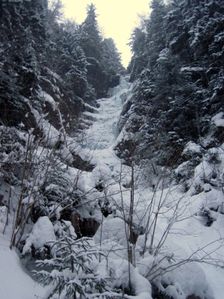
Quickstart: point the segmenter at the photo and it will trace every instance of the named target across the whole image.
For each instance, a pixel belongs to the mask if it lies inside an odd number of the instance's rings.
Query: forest
[[[139,24],[133,31],[129,41],[132,57],[127,68],[122,65],[122,58],[114,40],[104,35],[99,25],[97,7],[94,2],[86,6],[86,16],[82,24],[68,19],[63,15],[63,0],[0,0],[0,299],[223,299],[224,287],[224,34],[224,0],[150,0],[148,6],[148,15],[142,16]]]

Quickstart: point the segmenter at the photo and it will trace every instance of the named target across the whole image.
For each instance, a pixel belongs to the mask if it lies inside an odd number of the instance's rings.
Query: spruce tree
[[[128,130],[136,131],[136,125],[141,134],[136,135],[135,143],[141,154],[150,159],[156,158],[157,162],[171,166],[176,165],[181,158],[181,154],[185,144],[190,140],[197,142],[209,131],[209,117],[222,109],[223,85],[223,13],[224,5],[222,1],[215,0],[189,1],[185,0],[179,1],[171,1],[167,6],[160,0],[154,0],[151,5],[152,9],[151,16],[146,22],[146,30],[136,29],[133,36],[132,47],[134,54],[130,68],[132,80],[137,78],[133,105],[136,117],[132,116],[128,123]],[[134,61],[144,61],[144,66],[136,69]]]
[[[99,30],[98,25],[96,11],[95,5],[91,4],[87,6],[87,16],[85,20],[82,24],[80,29],[81,31],[81,45],[87,57],[93,57],[97,60],[100,60],[101,56],[101,47],[102,37]]]

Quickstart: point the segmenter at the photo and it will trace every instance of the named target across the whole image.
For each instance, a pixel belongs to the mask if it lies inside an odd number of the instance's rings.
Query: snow
[[[57,104],[53,98],[54,97],[52,97],[47,93],[45,91],[41,90],[41,92],[39,94],[41,98],[42,98],[51,105],[53,110],[55,111],[57,108]]]
[[[214,126],[220,127],[224,127],[224,113],[222,112],[221,112],[217,114],[212,118],[212,122],[216,125]]]
[[[204,68],[202,67],[182,67],[180,71],[183,72],[200,72],[204,71]]]
[[[108,216],[104,221],[99,228],[94,238],[96,242],[96,243],[105,242],[105,241],[110,242],[108,241],[113,242],[113,241],[118,244],[122,245],[126,247],[127,243],[125,233],[125,224],[123,220],[119,218],[113,218],[112,216]]]
[[[98,109],[95,107],[88,104],[89,103],[84,103],[84,105],[86,109],[86,110],[95,111],[97,113],[98,113]]]
[[[116,155],[113,149],[117,141],[118,134],[117,129],[117,123],[122,109],[124,94],[127,98],[131,96],[132,85],[128,83],[126,78],[121,78],[121,82],[120,85],[110,90],[110,97],[98,100],[99,106],[96,111],[88,112],[88,115],[92,115],[96,120],[89,128],[85,130],[82,139],[79,150],[85,159],[89,158],[89,161],[96,166],[91,174],[83,174],[82,177],[83,184],[91,188],[99,182],[104,182],[106,186],[111,185],[111,190],[113,189],[112,185],[114,185],[116,179],[119,177],[121,165],[121,161]],[[123,173],[124,180],[128,180],[130,176],[130,171],[125,165],[123,168],[124,175]],[[117,193],[116,186],[115,188]]]
[[[23,197],[22,204],[26,205],[30,205],[30,204],[34,203],[34,198],[32,196],[28,196],[24,198]]]
[[[109,148],[114,142],[116,138],[117,134],[116,127],[118,119],[122,109],[122,101],[121,97],[130,87],[130,85],[123,77],[119,86],[114,88],[111,92],[111,97],[105,98],[98,100],[99,105],[101,106],[97,109],[97,113],[89,113],[91,112],[86,113],[90,116],[90,115],[97,120],[93,124],[85,133],[84,147],[86,147],[93,150]]]
[[[168,60],[169,50],[168,48],[163,48],[165,49],[161,50],[159,54],[159,58],[157,60],[158,63],[161,63],[165,61],[166,62]]]
[[[96,185],[100,182],[105,182],[109,179],[111,174],[111,170],[109,166],[110,165],[105,164],[105,162],[101,161],[103,162],[99,162],[93,170],[92,172],[93,178],[95,182],[95,186]]]
[[[191,141],[189,142],[188,142],[184,149],[183,154],[201,154],[202,150],[202,147],[199,145]]]
[[[15,250],[10,250],[9,245],[9,240],[7,236],[0,233],[0,298],[3,299],[38,299],[45,298],[46,288],[45,289],[36,282],[26,273],[21,264],[18,256]]]
[[[31,109],[35,118],[39,128],[43,131],[45,139],[45,141],[49,146],[54,147],[61,137],[61,133],[52,125],[50,124],[48,120],[44,119],[44,117],[39,114],[39,112],[31,107]]]
[[[23,248],[23,254],[25,254],[31,250],[31,246],[33,245],[35,249],[39,249],[46,245],[51,243],[49,242],[53,242],[57,240],[56,239],[53,226],[51,222],[47,216],[42,216],[44,217],[40,217],[34,225],[32,231],[29,235]]]
[[[216,187],[213,177],[214,170],[221,179],[224,170],[223,147],[211,149],[205,153],[201,146],[193,142],[189,142],[185,147],[183,154],[198,155],[202,156],[201,161],[194,169],[194,173],[189,191],[183,194],[181,186],[167,185],[163,189],[152,190],[146,180],[142,183],[142,179],[136,167],[135,185],[134,224],[144,227],[149,219],[149,227],[153,227],[158,206],[162,203],[158,216],[152,253],[148,254],[152,237],[152,229],[148,229],[147,252],[142,256],[142,251],[144,247],[145,235],[140,235],[135,246],[136,252],[136,268],[131,265],[131,282],[136,294],[126,297],[130,299],[151,299],[151,286],[149,282],[153,277],[152,267],[160,274],[155,280],[167,295],[171,295],[176,299],[183,299],[193,294],[205,299],[223,299],[224,287],[224,270],[217,266],[223,266],[224,212],[224,196],[222,190]],[[113,149],[117,142],[125,136],[123,131],[119,136],[116,128],[124,100],[131,96],[132,85],[122,78],[121,85],[110,91],[110,97],[98,100],[99,108],[88,107],[89,111],[85,114],[95,120],[89,128],[84,131],[84,139],[79,143],[72,138],[67,137],[67,147],[63,151],[62,156],[71,160],[71,154],[78,154],[85,160],[91,161],[95,166],[92,172],[81,171],[73,167],[65,167],[65,175],[70,182],[74,181],[86,197],[86,204],[79,211],[83,217],[93,217],[102,223],[94,237],[95,246],[105,253],[107,260],[103,259],[101,263],[97,265],[97,270],[102,277],[106,277],[112,273],[114,280],[114,286],[127,286],[128,278],[127,245],[123,212],[128,216],[130,200],[130,188],[123,187],[130,181],[131,169],[127,166],[121,165],[121,161],[115,154]],[[1,299],[25,299],[40,298],[45,291],[38,285],[24,272],[14,251],[10,251],[8,247],[9,241],[0,236],[0,289]],[[29,252],[32,244],[37,250],[51,241],[55,241],[55,234],[63,229],[57,222],[54,226],[46,216],[38,219],[26,241],[23,253]],[[102,220],[102,216],[98,210],[92,211],[92,203],[107,199],[115,213]],[[210,227],[206,226],[204,217],[200,212],[207,209],[215,220]],[[212,122],[217,126],[222,125],[224,113],[219,113],[212,118]],[[189,162],[185,161],[176,169],[176,173],[183,173],[188,166]],[[0,207],[0,224],[5,222],[6,207]],[[158,250],[158,255],[152,256],[166,233],[168,227],[169,233],[164,239],[164,244]],[[102,193],[94,189],[98,183],[102,183],[105,188]],[[53,132],[50,128],[50,133],[54,141],[58,140],[59,132]],[[69,222],[63,222],[74,236],[75,234]],[[42,125],[48,133],[50,124],[41,122]],[[220,163],[210,163],[215,156]],[[22,203],[26,204],[30,202],[26,197]],[[44,149],[39,148],[37,154],[43,153]],[[164,271],[171,266],[172,271]],[[55,188],[53,183],[48,188]],[[179,262],[182,267],[175,267]],[[201,190],[195,192],[199,185]],[[191,263],[183,263],[189,259]],[[40,115],[36,114],[41,123]],[[10,284],[13,280],[14,289]],[[120,210],[123,204],[124,211]],[[150,206],[152,210],[150,215]]]
[[[170,273],[166,273],[163,277],[163,281],[170,286],[165,289],[167,295],[171,296],[175,299],[184,299],[188,296],[195,294],[201,298],[214,299],[213,295],[208,285],[208,282],[204,273],[200,266],[194,263],[188,263],[179,267],[174,271]]]
[[[130,272],[130,279],[132,288],[134,289],[135,295],[131,296],[126,296],[126,298],[133,299],[151,299],[151,286],[148,280],[141,275],[136,268],[135,268],[131,265],[128,264],[127,260],[121,259],[111,259],[108,263],[105,261],[101,262],[98,267],[98,271],[101,277],[108,277],[108,273],[112,273],[112,276],[114,283],[113,282],[114,287],[119,287],[128,288],[129,286],[129,270]]]
[[[202,208],[215,208],[223,206],[223,193],[215,189],[205,181],[211,181],[214,167],[210,162],[211,156],[217,154],[210,150],[206,156],[202,147],[194,142],[189,142],[185,147],[183,154],[198,155],[205,155],[195,169],[192,186],[186,195],[182,193],[180,186],[168,186],[163,191],[157,190],[156,195],[148,186],[138,184],[135,194],[134,221],[145,225],[150,199],[154,198],[154,210],[162,198],[163,206],[159,216],[154,243],[155,248],[158,245],[168,226],[171,222],[170,232],[157,258],[163,259],[164,255],[174,257],[174,264],[187,259],[192,255],[199,263],[186,263],[163,276],[169,285],[165,292],[177,299],[181,299],[194,294],[203,298],[209,298],[222,299],[224,290],[224,270],[205,263],[200,263],[201,258],[205,258],[206,254],[213,259],[224,255],[224,250],[219,248],[220,244],[219,240],[223,233],[223,215],[214,215],[215,221],[211,227],[206,227],[199,212]],[[116,207],[121,206],[120,186],[118,180],[121,168],[121,162],[114,153],[113,148],[117,141],[125,137],[123,130],[118,137],[114,126],[121,110],[122,101],[119,97],[123,94],[124,84],[121,89],[117,88],[111,96],[111,98],[99,100],[100,107],[98,109],[99,113],[94,115],[97,120],[86,132],[86,139],[84,147],[92,150],[92,160],[96,166],[93,175],[94,180],[107,182],[106,197],[115,202]],[[126,245],[125,227],[119,208],[116,217],[108,216],[100,226],[94,238],[96,243],[100,244],[101,248],[111,259],[109,264],[112,268],[113,263],[120,263],[119,258],[126,259],[127,255],[124,249]],[[144,242],[144,235],[139,237],[136,246],[137,269],[144,275],[150,268],[156,260],[150,255],[143,258],[137,253],[142,250]],[[128,212],[130,197],[129,190],[122,187],[124,209]],[[122,183],[130,181],[130,168],[123,166]],[[176,173],[182,173],[189,163],[187,160],[176,169]],[[123,281],[120,276],[127,280],[120,264],[116,267],[120,270],[119,281]],[[201,185],[204,192],[195,195],[195,185]],[[149,293],[144,294],[143,288],[141,293],[135,298],[149,298]],[[202,71],[201,68],[186,69],[182,71]],[[125,86],[125,91],[128,95],[130,87]],[[150,243],[151,233],[149,233],[147,247]],[[169,264],[159,264],[158,267],[169,266]],[[175,213],[175,208],[178,204],[179,209]],[[221,157],[221,148],[217,155]],[[221,113],[218,119],[222,118]]]

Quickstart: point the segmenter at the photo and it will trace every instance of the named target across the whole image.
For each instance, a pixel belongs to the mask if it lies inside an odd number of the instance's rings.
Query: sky
[[[114,39],[118,49],[121,54],[123,65],[127,67],[129,60],[130,62],[131,54],[130,47],[127,45],[129,41],[131,34],[133,30],[140,22],[139,15],[147,15],[149,12],[149,4],[150,0],[62,0],[64,7],[64,11],[65,17],[73,19],[78,23],[83,22],[86,16],[86,6],[91,3],[95,5],[97,10],[99,27],[101,31],[106,38],[110,37]]]

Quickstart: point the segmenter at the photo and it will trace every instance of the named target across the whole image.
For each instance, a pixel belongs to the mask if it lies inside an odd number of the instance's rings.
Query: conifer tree
[[[150,158],[156,158],[160,164],[175,165],[181,157],[181,153],[185,144],[190,140],[196,142],[210,129],[208,120],[211,114],[220,111],[222,103],[223,89],[223,20],[224,2],[217,0],[188,1],[186,0],[169,2],[169,6],[164,4],[162,0],[154,0],[151,5],[152,9],[151,16],[146,22],[146,30],[136,29],[133,36],[132,47],[134,54],[130,67],[131,75],[131,80],[138,78],[135,90],[134,110],[136,114],[129,123],[129,130],[136,130],[136,126],[141,131],[135,141],[144,156]],[[144,61],[142,68],[135,68],[135,61]]]
[[[102,38],[98,27],[96,11],[95,5],[91,4],[87,6],[87,16],[85,20],[81,26],[81,45],[87,57],[93,57],[98,60],[100,60],[101,54],[101,46]]]

